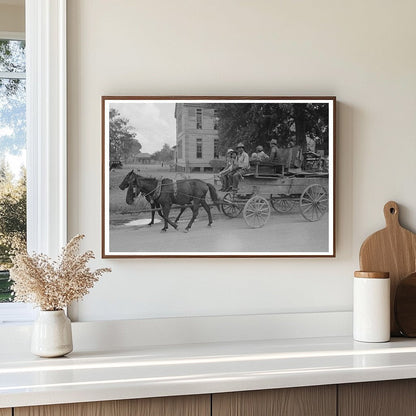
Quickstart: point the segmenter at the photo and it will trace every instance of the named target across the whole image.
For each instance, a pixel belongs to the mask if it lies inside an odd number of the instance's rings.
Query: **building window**
[[[218,130],[218,123],[219,121],[218,112],[215,108],[214,111],[214,124],[213,126],[214,130]]]
[[[12,294],[10,289],[9,274],[7,269],[11,267],[12,245],[17,241],[26,242],[26,99],[26,63],[25,40],[18,40],[0,39],[0,303],[12,302]]]
[[[214,140],[214,159],[218,159],[219,157],[219,139],[217,138],[215,139]]]
[[[197,138],[196,141],[196,158],[198,159],[202,159],[202,140],[201,138]]]
[[[196,111],[196,128],[198,129],[202,129],[202,110],[201,108],[197,108]]]

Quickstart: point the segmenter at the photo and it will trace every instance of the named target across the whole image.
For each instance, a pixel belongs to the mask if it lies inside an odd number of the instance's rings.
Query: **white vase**
[[[34,323],[32,337],[31,351],[32,353],[41,357],[59,357],[67,354],[73,351],[71,322],[62,309],[57,311],[40,311],[38,319]]]

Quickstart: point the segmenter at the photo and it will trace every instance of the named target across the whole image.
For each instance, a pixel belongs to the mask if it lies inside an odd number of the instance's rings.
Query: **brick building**
[[[219,158],[218,119],[217,112],[214,104],[208,103],[177,103],[175,107],[177,164],[178,168],[190,172],[194,170],[199,170],[202,172],[211,168],[209,161]]]

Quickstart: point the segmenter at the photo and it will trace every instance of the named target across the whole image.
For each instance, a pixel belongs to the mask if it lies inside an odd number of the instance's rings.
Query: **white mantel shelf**
[[[416,377],[416,340],[397,338],[388,343],[368,344],[355,342],[349,337],[329,337],[323,338],[221,342],[180,345],[147,346],[109,351],[76,351],[65,358],[53,359],[36,358],[29,353],[18,352],[14,354],[10,352],[0,354],[0,407],[15,407],[33,405],[183,395],[265,389],[411,378]]]

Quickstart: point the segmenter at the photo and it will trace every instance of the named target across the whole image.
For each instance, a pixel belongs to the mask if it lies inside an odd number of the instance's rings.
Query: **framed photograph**
[[[102,96],[102,256],[108,258],[139,257],[335,257],[335,97],[154,97]]]

